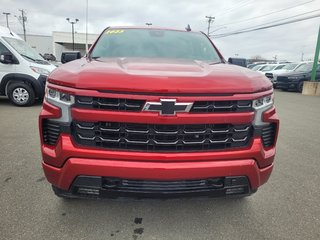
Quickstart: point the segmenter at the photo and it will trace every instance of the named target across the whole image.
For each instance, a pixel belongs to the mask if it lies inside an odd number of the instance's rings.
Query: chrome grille
[[[96,109],[116,111],[125,111],[140,112],[147,101],[145,100],[123,99],[119,98],[108,98],[94,97],[80,96],[76,96],[75,107],[82,108]],[[191,107],[190,113],[202,113],[225,112],[245,112],[252,111],[252,100],[235,100],[233,101],[194,101],[192,109]]]
[[[179,151],[207,151],[246,146],[251,139],[252,133],[252,125],[212,124],[171,125],[153,124],[120,123],[116,122],[74,122],[72,131],[76,142],[81,145],[113,149],[144,151],[176,152]]]

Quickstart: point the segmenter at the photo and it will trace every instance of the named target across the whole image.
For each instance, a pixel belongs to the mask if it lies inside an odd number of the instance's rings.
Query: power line
[[[243,0],[245,1],[240,1],[239,3],[234,6],[230,8],[225,10],[221,10],[220,12],[222,13],[217,15],[218,17],[222,15],[226,15],[224,14],[229,13],[235,10],[245,6],[249,4],[252,0]]]
[[[317,9],[315,10],[303,13],[288,17],[276,20],[266,23],[260,24],[252,27],[244,28],[236,31],[242,31],[250,29],[255,28],[261,27],[272,23],[281,22],[281,21],[290,19],[309,14],[315,12],[320,11],[320,9]],[[232,33],[231,31],[230,33]]]
[[[231,22],[224,24],[217,25],[217,27],[223,26],[232,25],[248,21],[260,18],[271,15],[277,13],[289,10],[297,7],[302,6],[315,1],[316,0],[312,0],[307,2],[302,3],[292,6],[285,8],[272,12],[262,15],[249,18],[238,21]]]
[[[306,20],[315,18],[320,17],[320,14],[316,14],[311,16],[297,19],[280,23],[267,26],[261,27],[256,28],[247,30],[240,30],[236,32],[227,33],[223,34],[220,34],[213,37],[215,38],[220,38],[229,36],[234,35],[256,31],[265,29],[272,28],[288,24],[297,22],[304,21]]]
[[[320,11],[320,9],[316,9],[316,10],[311,11],[299,14],[285,18],[280,19],[265,23],[257,25],[250,27],[244,28],[239,30],[233,31],[236,32],[248,30],[255,28],[257,28],[273,23],[280,22],[284,20],[287,20],[292,18],[296,18],[296,17],[308,14],[315,12]],[[230,34],[234,33],[232,32],[230,32],[228,33],[223,33],[219,35]]]

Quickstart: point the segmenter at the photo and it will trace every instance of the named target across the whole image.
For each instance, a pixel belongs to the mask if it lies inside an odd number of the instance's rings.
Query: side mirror
[[[61,56],[61,63],[65,63],[76,60],[81,58],[81,53],[78,51],[74,51],[72,52],[63,52]]]
[[[16,61],[14,61],[14,56],[9,52],[2,52],[0,55],[0,62],[4,64],[12,64]]]

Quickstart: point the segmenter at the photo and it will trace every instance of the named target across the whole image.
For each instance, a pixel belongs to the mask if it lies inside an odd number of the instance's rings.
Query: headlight
[[[51,72],[46,69],[41,68],[32,66],[29,67],[36,73],[41,74],[39,75],[44,75],[48,76],[50,73]]]
[[[268,123],[263,122],[262,118],[262,114],[267,110],[268,110],[273,107],[274,102],[273,98],[274,98],[273,94],[268,96],[267,96],[257,99],[253,101],[253,107],[255,111],[255,118],[253,124],[256,126],[262,125],[266,125]]]
[[[46,101],[55,106],[59,107],[61,110],[61,116],[58,120],[57,118],[56,121],[63,122],[71,122],[71,106],[74,104],[75,100],[74,96],[70,94],[66,93],[50,88],[46,86],[45,93],[45,97]]]

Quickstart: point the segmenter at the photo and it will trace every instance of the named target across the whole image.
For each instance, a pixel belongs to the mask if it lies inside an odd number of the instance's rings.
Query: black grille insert
[[[120,179],[112,178],[108,178],[104,177],[106,178],[102,178],[102,188],[110,189],[114,189],[120,191],[131,192],[129,191],[142,192],[163,192],[161,193],[169,192],[173,193],[183,191],[201,191],[215,189],[219,189],[224,187],[224,181],[225,181],[223,177],[219,178],[215,178],[199,180],[190,180],[168,181],[156,181],[136,180]]]
[[[73,135],[76,142],[81,145],[105,148],[110,149],[133,150],[139,151],[160,152],[205,151],[216,150],[247,146],[251,139],[252,135],[252,125],[212,124],[173,125],[149,124],[124,123],[114,122],[73,122]]]
[[[288,77],[284,76],[277,76],[277,82],[284,82],[284,83],[288,82]]]
[[[193,106],[190,112],[198,113],[202,113],[223,112],[245,112],[252,111],[252,101],[250,100],[241,100],[237,101],[198,101],[194,102]]]
[[[272,123],[266,127],[262,128],[262,130],[261,135],[264,147],[270,147],[274,145],[276,132],[276,124]]]
[[[144,100],[123,99],[117,98],[108,98],[92,97],[80,96],[76,96],[75,106],[77,107],[84,108],[88,108],[99,109],[115,111],[130,111],[134,112],[141,111],[143,106],[144,106],[145,102]]]
[[[60,135],[61,131],[61,129],[59,123],[46,119],[44,119],[42,123],[43,139],[44,142],[49,145],[55,145]]]

